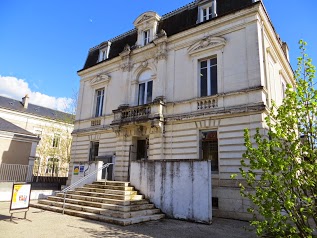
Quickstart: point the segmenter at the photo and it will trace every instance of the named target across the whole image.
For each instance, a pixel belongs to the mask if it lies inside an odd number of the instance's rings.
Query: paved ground
[[[169,219],[166,219],[124,227],[80,218],[42,210],[31,207],[27,214],[27,220],[24,220],[24,213],[18,213],[14,214],[13,222],[10,222],[9,206],[10,202],[0,202],[0,238],[18,238],[22,237],[33,238],[52,238],[57,237],[61,238],[80,237],[96,237],[125,238],[129,237],[146,238],[178,238],[176,237],[189,238],[195,237],[204,238],[223,238],[227,237],[234,238],[242,238],[255,237],[254,233],[246,231],[244,227],[248,227],[248,223],[240,221],[224,219],[214,219],[213,225],[207,225]]]

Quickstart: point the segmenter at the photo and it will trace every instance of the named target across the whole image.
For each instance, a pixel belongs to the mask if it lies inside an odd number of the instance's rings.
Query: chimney
[[[25,97],[22,98],[22,104],[26,110],[28,107],[29,97],[27,93],[25,96]]]
[[[289,50],[288,46],[286,42],[282,42],[282,48],[288,61],[290,61],[289,56]]]

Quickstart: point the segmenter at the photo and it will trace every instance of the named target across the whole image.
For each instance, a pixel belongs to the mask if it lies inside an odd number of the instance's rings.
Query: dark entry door
[[[137,140],[137,153],[136,160],[142,160],[147,159],[147,143],[146,139],[142,140]]]

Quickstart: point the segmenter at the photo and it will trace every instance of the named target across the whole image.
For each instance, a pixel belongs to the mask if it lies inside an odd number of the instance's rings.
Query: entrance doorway
[[[104,168],[102,171],[102,175],[101,179],[105,179],[106,177],[106,169],[107,171],[107,180],[113,180],[113,170],[114,172],[113,167],[115,166],[111,165],[107,168]],[[97,161],[101,161],[104,163],[102,164],[110,163],[114,163],[113,158],[113,156],[111,155],[107,155],[103,156],[97,156],[96,159]]]
[[[136,160],[143,160],[147,159],[147,155],[148,143],[148,139],[139,139],[138,138],[137,143]]]

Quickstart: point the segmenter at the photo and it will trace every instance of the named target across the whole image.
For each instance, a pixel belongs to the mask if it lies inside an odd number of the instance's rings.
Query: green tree
[[[277,108],[274,103],[266,118],[267,133],[262,133],[258,128],[253,140],[248,129],[245,130],[245,142],[246,150],[241,161],[242,168],[240,168],[241,175],[245,182],[240,184],[242,196],[250,199],[254,204],[247,210],[254,215],[250,225],[256,226],[257,236],[265,235],[271,237],[316,237],[317,227],[317,131],[317,91],[314,87],[315,69],[310,58],[306,55],[306,42],[300,40],[301,55],[298,59],[298,68],[295,72],[296,85],[293,89],[289,84],[282,105]]]

